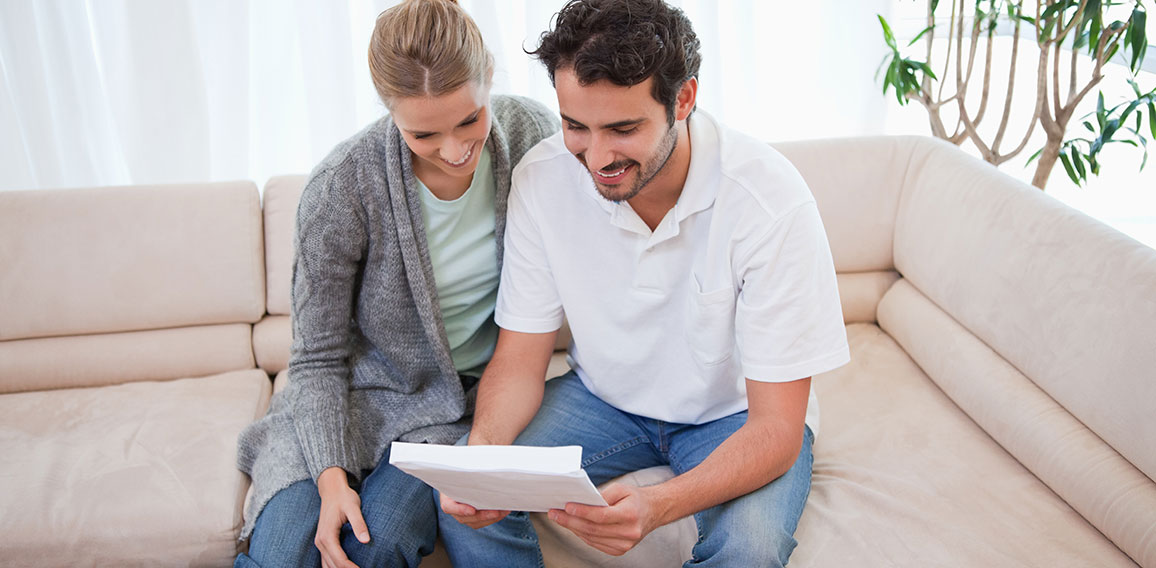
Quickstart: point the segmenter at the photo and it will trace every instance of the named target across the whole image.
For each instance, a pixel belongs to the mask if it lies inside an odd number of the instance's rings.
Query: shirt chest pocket
[[[713,366],[728,360],[733,356],[735,349],[735,317],[736,295],[735,290],[728,285],[721,288],[705,292],[701,291],[698,281],[692,277],[691,288],[687,305],[687,324],[685,332],[687,342],[692,355],[699,364],[706,366]]]

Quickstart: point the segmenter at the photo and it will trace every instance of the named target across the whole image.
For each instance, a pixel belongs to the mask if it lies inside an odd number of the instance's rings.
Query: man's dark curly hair
[[[604,78],[619,86],[632,86],[654,77],[652,96],[666,108],[668,123],[673,126],[677,96],[683,84],[690,78],[697,78],[701,61],[700,43],[688,19],[681,10],[667,5],[661,0],[571,0],[556,14],[553,30],[543,33],[537,49],[528,53],[544,63],[553,84],[557,69],[572,67],[580,83],[585,86]]]

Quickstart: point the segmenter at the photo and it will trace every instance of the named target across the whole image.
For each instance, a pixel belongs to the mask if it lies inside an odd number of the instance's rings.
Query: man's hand
[[[510,511],[486,510],[478,510],[471,506],[454,501],[443,494],[440,494],[441,507],[444,512],[454,517],[457,521],[474,529],[479,529],[500,521],[508,515]]]
[[[638,544],[645,536],[660,525],[655,518],[652,503],[645,489],[613,482],[601,493],[610,506],[604,507],[569,503],[564,510],[551,510],[548,514],[549,518],[572,532],[589,545],[612,556],[621,556]]]
[[[340,531],[345,522],[349,522],[357,539],[363,543],[369,543],[370,536],[360,509],[360,497],[349,485],[345,471],[338,467],[332,467],[323,471],[318,479],[318,488],[321,501],[320,514],[314,543],[320,552],[324,568],[358,568],[346,555],[340,542]]]

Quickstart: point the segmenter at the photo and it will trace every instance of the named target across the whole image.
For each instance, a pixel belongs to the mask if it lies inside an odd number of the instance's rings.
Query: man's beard
[[[596,174],[590,173],[595,182],[595,186],[600,195],[607,200],[615,202],[623,202],[633,198],[639,194],[642,189],[660,173],[669,161],[676,147],[678,136],[676,127],[672,125],[660,142],[659,146],[645,165],[640,167],[637,177],[627,192],[623,195],[614,195],[614,188],[603,185],[597,182]],[[638,163],[634,161],[624,161],[613,163],[601,169],[604,171],[615,171]]]

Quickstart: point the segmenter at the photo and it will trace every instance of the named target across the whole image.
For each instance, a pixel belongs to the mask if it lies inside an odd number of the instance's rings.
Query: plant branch
[[[960,120],[964,127],[968,137],[976,146],[980,151],[982,156],[985,161],[992,162],[993,156],[991,149],[985,144],[976,129],[975,124],[968,118],[963,99],[958,100]]]
[[[1061,44],[1071,30],[1081,18],[1085,10],[1088,0],[1080,0],[1077,10],[1073,17],[1057,36],[1057,45]],[[1063,20],[1063,16],[1062,11],[1057,14],[1058,21],[1062,24]]]
[[[931,8],[931,3],[928,1],[927,8],[927,37],[925,41],[926,47],[926,61],[930,67],[932,60],[932,48],[934,43],[935,31],[935,26],[934,13]],[[931,88],[932,90],[930,74],[925,73],[921,85],[921,93],[924,99],[925,108],[932,101]],[[928,108],[929,112],[932,110]]]
[[[1077,88],[1077,67],[1079,52],[1080,50],[1075,47],[1076,40],[1073,40],[1073,44],[1071,50],[1070,73],[1068,91],[1070,97],[1072,93],[1075,93]]]
[[[970,40],[967,70],[965,84],[969,84],[973,72],[981,25],[981,21],[978,15],[978,9],[977,13],[973,15],[973,23]],[[962,34],[962,24],[959,32]]]
[[[1041,4],[1040,0],[1036,0],[1036,17],[1033,22],[1036,34],[1037,45],[1043,43],[1041,23],[1041,16],[1043,8]]]
[[[993,40],[994,28],[989,26],[987,37],[987,45],[985,57],[985,63],[980,105],[974,120],[975,124],[979,124],[984,117],[987,106],[989,95],[994,42]],[[1014,59],[1013,61],[1013,71],[1014,69]]]
[[[1058,116],[1062,108],[1060,100],[1060,78],[1059,74],[1062,38],[1058,38],[1054,45],[1055,50],[1053,56],[1052,74],[1053,76],[1052,83],[1053,87],[1052,94],[1056,115]]]
[[[1090,92],[1090,90],[1102,80],[1102,68],[1106,58],[1105,54],[1111,51],[1107,49],[1109,45],[1114,46],[1127,28],[1127,26],[1123,26],[1118,31],[1103,30],[1097,49],[1096,60],[1091,79],[1079,93],[1069,97],[1068,104],[1063,110],[1070,115],[1081,100],[1085,96]]]
[[[1037,108],[1040,110],[1037,112],[1041,125],[1048,134],[1052,135],[1055,129],[1055,122],[1053,118],[1049,104],[1047,79],[1048,59],[1051,47],[1050,42],[1044,42],[1040,44],[1040,52],[1037,70],[1037,80],[1036,84],[1037,92]]]
[[[948,36],[947,34],[948,42],[947,40],[948,50],[944,62],[944,68],[941,74],[940,87],[936,98],[942,99],[943,95],[943,90],[946,84],[947,73],[950,66],[952,46],[951,40],[954,33],[956,22],[956,0],[952,0],[952,4]],[[931,48],[929,41],[928,50],[930,54]],[[929,57],[928,61],[932,60]]]
[[[1008,85],[1002,114],[998,129],[992,144],[993,152],[998,152],[1008,125],[1013,97],[1016,74],[1016,68],[1018,57],[1018,51],[1021,29],[1021,22],[1020,18],[1015,18],[1013,38]],[[1017,154],[1019,149],[1004,158],[1005,160]],[[1036,116],[1039,110],[1037,102]],[[1036,119],[1033,115],[1033,126]],[[1029,127],[1029,135],[1033,128]]]

